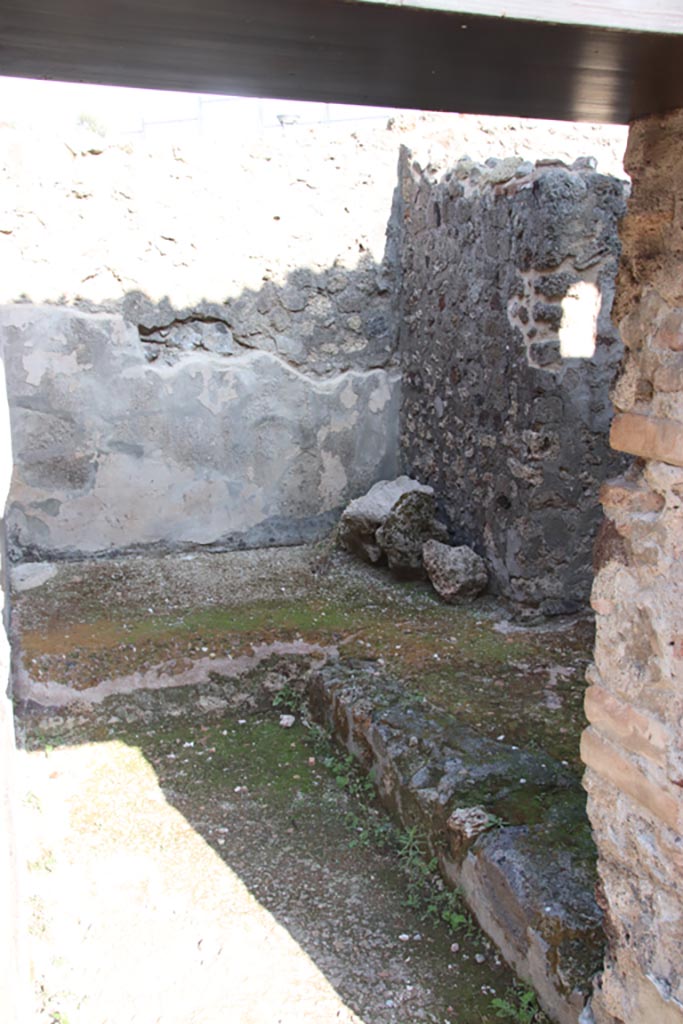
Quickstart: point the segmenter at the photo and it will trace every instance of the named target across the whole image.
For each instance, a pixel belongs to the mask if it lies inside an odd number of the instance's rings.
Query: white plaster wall
[[[151,545],[172,548],[196,544],[228,546],[299,542],[319,535],[332,525],[342,505],[381,477],[396,475],[399,376],[394,370],[350,371],[321,378],[300,372],[272,353],[248,350],[229,357],[205,351],[188,353],[173,363],[147,361],[136,330],[118,315],[27,304],[0,309],[0,329],[6,342],[16,464],[7,524],[12,552],[39,557],[107,552]]]

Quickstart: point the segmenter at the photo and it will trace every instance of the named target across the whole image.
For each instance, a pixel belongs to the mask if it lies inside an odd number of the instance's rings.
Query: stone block
[[[683,352],[683,309],[674,309],[669,313],[658,327],[653,338],[653,345],[659,348],[666,349],[676,352]]]
[[[379,562],[383,558],[384,550],[377,537],[377,531],[381,528],[396,505],[409,494],[416,493],[422,494],[429,507],[431,520],[434,512],[434,493],[432,488],[406,476],[402,476],[392,480],[380,480],[365,494],[351,501],[342,514],[339,530],[339,541],[344,548],[373,563]],[[420,554],[422,543],[421,539],[419,546]]]
[[[674,1024],[683,1024],[683,1005],[669,992],[667,998],[661,990],[663,979],[649,977],[640,970],[634,957],[628,957],[628,965],[622,965],[620,971],[615,965],[609,964],[593,1002],[592,1008],[595,1024]]]
[[[658,1024],[683,1024],[683,1004],[669,992],[665,994],[666,983],[662,984],[663,979],[634,975],[629,972],[628,986],[635,995],[637,1009],[635,1018],[645,1021],[652,1021]]]
[[[663,496],[636,482],[628,480],[624,477],[620,477],[606,482],[600,487],[599,498],[601,504],[605,507],[622,510],[637,514],[655,513],[661,511],[665,503]]]
[[[417,824],[425,830],[430,849],[438,853],[441,870],[452,885],[459,886],[481,926],[498,946],[507,962],[535,987],[541,1005],[558,1024],[576,1024],[590,990],[591,977],[601,956],[603,941],[602,916],[594,897],[594,868],[584,849],[557,838],[584,824],[576,816],[575,782],[544,754],[522,751],[499,741],[492,741],[426,702],[404,708],[404,689],[383,672],[359,685],[355,669],[331,662],[313,675],[308,688],[313,719],[327,725],[334,724],[347,748],[373,770],[380,800],[407,828]],[[510,780],[521,777],[535,793],[548,792],[548,818],[535,824],[511,826],[493,819],[493,808],[504,794],[510,795]],[[446,834],[451,856],[441,842]],[[473,802],[486,793],[486,804]],[[349,730],[350,720],[359,728]]]
[[[432,584],[439,595],[447,602],[456,600],[460,597],[477,596],[486,588],[488,580],[487,568],[483,559],[467,546],[452,547],[430,538],[424,545],[422,551],[425,568]]]
[[[645,458],[652,459],[674,465],[683,466],[683,423],[634,413],[624,413],[616,416],[612,424],[610,436],[611,446],[616,450]]]
[[[423,544],[443,532],[435,523],[435,504],[433,495],[422,490],[414,490],[405,494],[395,503],[376,533],[376,539],[387,560],[389,567],[398,575],[405,578],[415,577],[420,578],[423,574]]]
[[[653,373],[652,382],[656,391],[668,393],[683,391],[683,354],[674,354],[657,366]]]
[[[610,740],[636,754],[644,756],[661,768],[665,768],[667,751],[672,738],[668,729],[655,719],[635,709],[611,694],[601,686],[594,684],[587,689],[585,696],[585,713],[590,723]]]
[[[535,988],[542,1006],[556,1024],[577,1024],[584,1007],[602,938],[602,917],[593,897],[585,864],[581,865],[578,857],[565,851],[555,853],[550,864],[547,855],[547,842],[530,827],[512,827],[487,832],[476,841],[462,865],[461,884],[465,897],[476,910],[479,923],[502,950],[508,963]]]
[[[653,816],[671,828],[679,831],[683,824],[683,792],[679,792],[663,776],[656,780],[645,775],[640,766],[620,751],[614,744],[603,738],[595,728],[590,727],[582,734],[581,745],[581,756],[584,763],[630,796]]]
[[[459,862],[477,837],[490,828],[492,820],[491,814],[483,807],[479,806],[456,808],[448,818],[447,825],[450,852],[452,857]]]
[[[668,892],[678,890],[683,869],[683,846],[680,835],[675,831],[654,821],[645,809],[597,772],[587,768],[584,774],[583,785],[588,795],[587,811],[595,834],[601,835],[602,877],[619,872],[628,880],[633,877],[633,866],[637,863],[639,871],[639,887],[643,890],[653,887]]]

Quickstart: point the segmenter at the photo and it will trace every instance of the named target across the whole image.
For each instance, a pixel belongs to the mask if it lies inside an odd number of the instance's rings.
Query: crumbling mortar
[[[215,324],[224,324],[232,333],[233,329],[229,319],[220,317],[198,314],[191,314],[186,317],[177,318],[164,324],[149,326],[139,323],[137,327],[141,340],[147,343],[166,345],[167,341],[166,337],[151,337],[156,334],[162,335],[166,332],[171,331],[175,328],[194,323]],[[199,345],[197,347],[204,348]]]

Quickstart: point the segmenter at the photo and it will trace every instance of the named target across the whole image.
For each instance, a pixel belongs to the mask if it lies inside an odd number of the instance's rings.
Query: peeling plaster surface
[[[0,328],[6,340],[16,465],[7,523],[13,555],[64,557],[80,552],[103,553],[145,545],[172,547],[195,544],[229,546],[257,543],[292,543],[321,534],[341,506],[376,480],[396,473],[399,376],[394,370],[350,371],[322,378],[298,371],[272,352],[246,351],[229,358],[205,351],[186,353],[174,363],[148,362],[136,330],[120,316],[44,306],[16,305],[0,310]]]

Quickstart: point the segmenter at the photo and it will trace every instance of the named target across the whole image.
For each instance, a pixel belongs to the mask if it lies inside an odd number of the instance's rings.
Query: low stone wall
[[[483,930],[492,938],[508,963],[536,990],[541,1006],[557,1024],[579,1024],[603,947],[602,917],[594,897],[594,850],[583,844],[584,810],[575,775],[544,752],[526,750],[488,738],[425,700],[410,700],[400,682],[373,668],[374,679],[361,664],[349,669],[333,662],[311,672],[306,685],[314,718],[329,728],[372,776],[382,803],[405,828],[418,828],[425,838],[444,878],[461,892]],[[513,824],[496,817],[497,809],[515,804],[515,786],[532,788],[538,814],[536,821]],[[546,797],[549,808],[540,811]]]
[[[600,482],[622,462],[609,448],[607,436],[611,414],[608,390],[622,356],[622,347],[610,317],[619,246],[616,226],[625,208],[624,183],[596,173],[585,159],[571,168],[547,161],[535,166],[515,158],[479,165],[463,159],[439,179],[423,171],[404,150],[401,173],[402,275],[401,362],[405,381],[400,430],[404,470],[434,487],[455,542],[471,545],[486,558],[497,588],[508,597],[552,613],[576,609],[587,600],[591,579],[590,552],[600,516],[597,497]]]
[[[637,457],[624,476],[610,481],[600,491],[607,521],[601,535],[592,603],[597,615],[596,663],[590,672],[585,711],[591,724],[582,741],[588,808],[599,850],[599,868],[609,944],[605,970],[593,1000],[597,1024],[680,1024],[683,1020],[683,753],[681,745],[683,722],[683,253],[681,245],[680,197],[683,191],[683,110],[647,119],[632,125],[625,167],[633,177],[633,195],[622,229],[623,251],[615,310],[627,351],[624,368],[613,395],[617,415],[612,426],[612,446]]]

